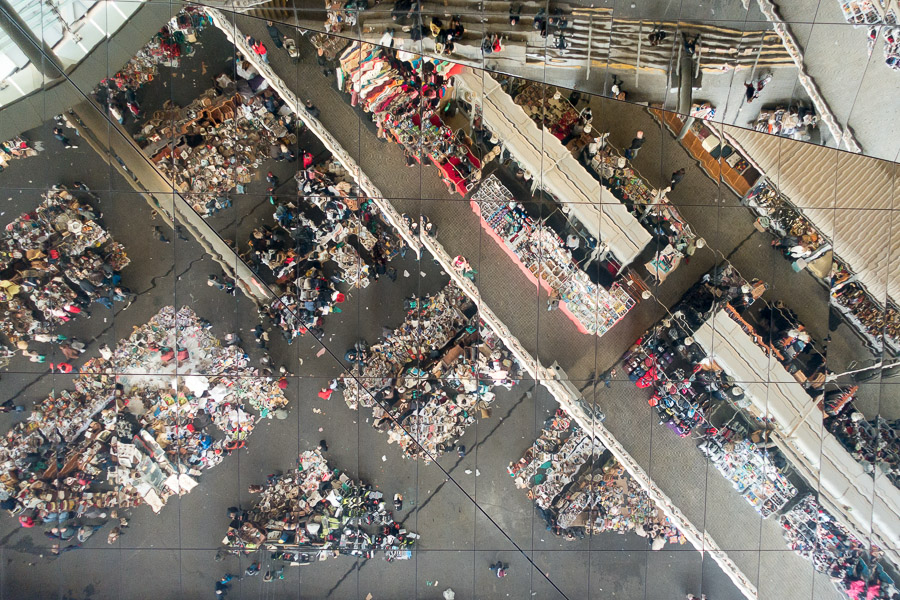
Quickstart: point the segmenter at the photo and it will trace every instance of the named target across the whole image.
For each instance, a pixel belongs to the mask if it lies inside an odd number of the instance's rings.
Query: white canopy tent
[[[707,354],[745,390],[745,397],[751,401],[751,412],[775,420],[774,441],[812,488],[820,490],[820,500],[863,541],[871,540],[885,550],[895,564],[900,564],[900,491],[885,476],[866,473],[863,466],[854,459],[824,426],[822,413],[804,389],[777,360],[770,359],[765,353],[727,312],[721,310],[700,327],[693,336]]]
[[[538,127],[519,105],[507,94],[490,74],[465,67],[455,78],[456,85],[465,90],[467,102],[480,107],[485,126],[501,140],[503,144],[523,167],[539,180],[540,186],[564,203],[563,208],[576,217],[595,238],[607,244],[612,252],[623,265],[631,263],[652,239],[650,235],[631,214],[623,204],[586,171],[556,137]]]

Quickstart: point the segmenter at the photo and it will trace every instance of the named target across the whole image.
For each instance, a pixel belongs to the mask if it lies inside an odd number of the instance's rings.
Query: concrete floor
[[[740,598],[714,561],[687,546],[651,553],[639,537],[604,535],[569,544],[547,534],[524,494],[505,474],[505,466],[522,455],[555,405],[542,386],[526,380],[499,398],[493,418],[476,423],[461,440],[471,449],[464,460],[450,455],[430,467],[407,461],[365,422],[365,414],[350,412],[340,399],[323,403],[314,393],[341,367],[312,340],[302,339],[289,347],[273,335],[272,356],[294,373],[288,392],[292,400],[289,420],[265,422],[250,440],[250,448],[203,475],[199,488],[154,516],[147,508],[135,511],[131,528],[114,548],[95,538],[82,550],[51,560],[41,557],[49,542],[14,527],[9,518],[0,521],[0,598],[78,598],[197,597],[209,593],[218,574],[243,570],[236,557],[218,565],[212,558],[226,528],[225,507],[249,500],[246,485],[262,481],[269,472],[291,468],[298,451],[315,446],[324,435],[329,440],[331,464],[406,499],[406,524],[423,535],[412,561],[395,563],[341,559],[287,571],[286,581],[269,584],[253,578],[236,585],[230,597],[380,598],[385,597],[436,598],[451,585],[459,598],[673,598],[701,590],[713,599]],[[465,254],[479,272],[478,285],[485,299],[529,350],[546,363],[559,360],[577,386],[586,389],[608,415],[609,428],[694,523],[706,528],[747,574],[757,579],[761,598],[838,598],[830,583],[785,546],[775,521],[762,521],[691,445],[657,426],[644,392],[623,379],[594,390],[594,376],[614,364],[632,341],[663,314],[661,306],[644,302],[602,339],[580,335],[560,313],[543,311],[545,300],[483,233],[468,203],[448,193],[430,167],[405,168],[399,147],[375,139],[369,119],[353,110],[318,70],[305,44],[305,56],[297,66],[275,52],[272,64],[291,87],[320,106],[323,122],[401,212],[427,214],[437,226],[438,238],[451,255]],[[46,142],[47,153],[15,163],[0,175],[0,199],[8,216],[36,205],[39,187],[82,180],[99,193],[106,223],[135,260],[123,273],[124,283],[143,295],[128,311],[71,323],[71,334],[91,341],[89,353],[128,334],[132,325],[146,321],[161,305],[190,303],[199,314],[213,321],[217,336],[238,329],[245,341],[256,322],[255,308],[245,297],[225,298],[204,282],[217,268],[193,241],[162,245],[149,234],[150,209],[117,175],[97,168],[89,147],[62,151],[45,126],[28,136]],[[639,127],[649,137],[636,165],[651,180],[662,181],[681,165],[690,173],[671,196],[698,232],[749,276],[759,276],[773,284],[766,297],[785,299],[818,335],[827,329],[827,292],[805,274],[795,274],[754,230],[748,213],[726,189],[693,168],[685,152],[638,107],[606,101],[593,111],[621,147]],[[395,265],[412,276],[350,293],[344,312],[327,320],[325,346],[339,356],[359,336],[373,341],[382,326],[402,320],[402,297],[439,288],[446,279],[429,257]],[[141,98],[145,111],[167,96],[184,103],[203,89],[232,50],[211,31],[198,55]],[[272,221],[259,182],[212,222],[223,237],[243,242],[255,224]],[[2,378],[2,397],[30,401],[67,386],[67,377],[43,373],[30,363],[17,363]],[[699,254],[654,292],[668,306],[718,259],[711,249]],[[861,351],[850,332],[838,328],[828,361],[849,361]],[[485,567],[499,557],[512,565],[512,576],[499,581]],[[262,25],[241,17],[240,28],[265,40]],[[881,382],[875,396],[890,397],[888,382]],[[302,138],[300,145],[322,151],[313,139]],[[287,165],[277,164],[282,181],[288,180]],[[8,428],[11,415],[1,415],[0,428]]]

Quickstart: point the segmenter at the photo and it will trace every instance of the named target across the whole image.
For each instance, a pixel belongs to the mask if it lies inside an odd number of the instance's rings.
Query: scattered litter
[[[318,351],[316,355],[317,357],[321,357],[326,352],[326,348],[323,347]]]
[[[403,271],[403,276],[406,278],[410,277],[410,273],[406,270]]]
[[[465,474],[471,474],[473,470],[467,469],[465,470]]]
[[[385,462],[387,461],[387,459],[386,455],[383,455],[382,457],[382,461]]]

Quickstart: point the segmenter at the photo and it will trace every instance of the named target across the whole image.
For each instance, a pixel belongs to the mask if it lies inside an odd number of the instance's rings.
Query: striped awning
[[[807,218],[831,241],[836,255],[846,263],[873,297],[884,303],[886,294],[896,304],[900,297],[900,164],[741,128],[725,126],[725,131]]]

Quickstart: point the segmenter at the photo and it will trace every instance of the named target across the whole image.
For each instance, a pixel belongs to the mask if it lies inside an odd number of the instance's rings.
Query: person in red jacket
[[[261,41],[257,40],[250,36],[247,36],[246,40],[247,44],[251,47],[252,51],[264,61],[262,62],[269,63],[267,49]]]

